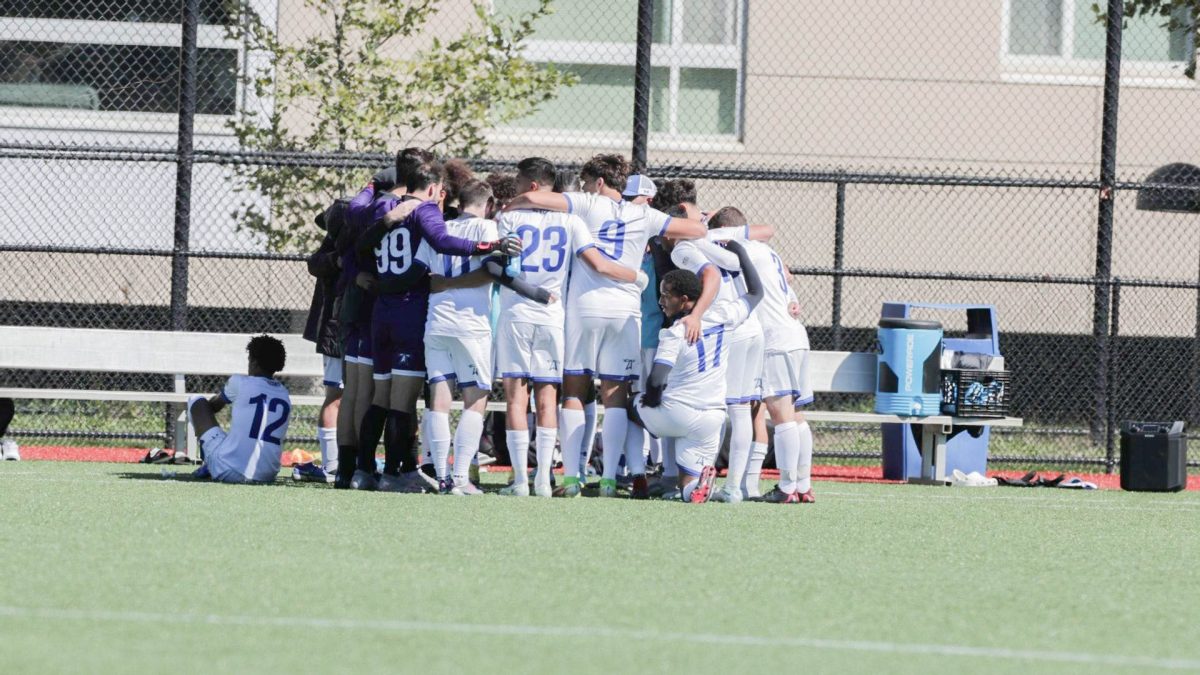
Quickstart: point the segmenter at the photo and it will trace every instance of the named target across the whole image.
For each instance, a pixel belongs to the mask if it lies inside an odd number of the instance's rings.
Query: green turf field
[[[1200,495],[1001,489],[979,490],[818,482],[814,506],[706,505],[620,501],[434,497],[336,492],[324,486],[229,486],[161,480],[159,466],[25,462],[0,464],[0,672],[725,672],[1141,672],[1200,668]]]

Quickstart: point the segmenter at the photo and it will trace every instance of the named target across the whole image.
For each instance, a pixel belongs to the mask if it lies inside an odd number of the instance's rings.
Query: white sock
[[[597,406],[595,401],[584,404],[584,413],[585,425],[581,448],[580,467],[582,471],[580,474],[581,479],[586,481],[587,476],[586,472],[595,446],[595,440],[597,432]]]
[[[768,443],[754,442],[751,445],[750,456],[745,475],[742,482],[743,493],[745,497],[757,497],[761,496],[760,488],[762,467],[768,450]]]
[[[559,428],[561,437],[563,468],[564,480],[578,477],[582,455],[582,446],[585,429],[585,414],[582,410],[569,409],[564,407],[561,411]]]
[[[528,483],[528,462],[529,430],[506,430],[506,442],[514,475],[513,484],[519,484]]]
[[[422,466],[435,463],[429,435],[429,411],[422,414],[419,426],[419,432],[422,449]]]
[[[641,426],[628,420],[624,451],[626,464],[631,475],[636,476],[645,474],[646,468],[646,439],[648,435]]]
[[[336,427],[332,428],[326,427],[317,428],[322,468],[327,472],[336,472],[338,464],[337,453],[337,432]]]
[[[797,468],[797,492],[802,494],[808,491],[811,487],[812,458],[813,454],[813,436],[809,425],[806,421],[798,423],[799,449],[799,454]]]
[[[424,416],[427,436],[428,436],[436,475],[439,479],[446,479],[448,475],[448,458],[450,450],[451,438],[448,413],[443,412],[427,411]]]
[[[779,487],[783,492],[792,493],[796,491],[797,472],[800,450],[800,441],[796,422],[790,422],[774,427],[774,444],[776,463],[780,473]]]
[[[675,448],[675,439],[671,438],[661,438],[663,472],[662,473],[663,478],[674,480],[678,478],[678,466],[676,461]]]
[[[749,404],[738,404],[728,406],[730,429],[729,456],[726,483],[731,489],[736,488],[740,490],[750,457],[751,446],[753,439],[753,422]]]
[[[537,464],[535,479],[535,485],[550,486],[551,476],[553,465],[553,455],[558,436],[558,428],[537,427],[535,440]]]
[[[661,439],[655,438],[650,433],[645,433],[648,455],[649,453],[649,461],[655,463],[661,463]]]
[[[603,479],[615,480],[618,473],[618,468],[619,461],[624,451],[628,424],[627,413],[624,408],[606,408],[602,426],[603,462]]]
[[[692,479],[681,488],[682,500],[686,502],[690,500],[691,493],[699,484],[699,479]]]
[[[481,441],[483,430],[483,415],[477,412],[465,409],[462,414],[454,436],[454,461],[453,476],[456,483],[468,481],[469,468],[475,458]]]

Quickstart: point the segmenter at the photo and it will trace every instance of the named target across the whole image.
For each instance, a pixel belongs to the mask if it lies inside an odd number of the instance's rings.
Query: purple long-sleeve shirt
[[[357,249],[360,268],[372,269],[379,274],[381,289],[415,288],[428,275],[424,264],[416,260],[416,253],[424,240],[436,251],[448,255],[469,256],[478,252],[477,242],[448,234],[441,212],[436,203],[430,202],[421,203],[405,220],[388,228],[383,217],[400,202],[401,198],[389,193],[375,199],[371,206],[371,226],[359,239]]]

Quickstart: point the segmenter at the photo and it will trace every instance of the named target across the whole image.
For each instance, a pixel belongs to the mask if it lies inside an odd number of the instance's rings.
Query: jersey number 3
[[[267,394],[260,394],[249,399],[249,402],[255,405],[255,415],[249,433],[251,439],[257,440],[278,445],[282,444],[282,439],[274,435],[288,419],[290,412],[290,405],[286,400],[277,398],[268,399]],[[279,415],[263,428],[264,412]]]

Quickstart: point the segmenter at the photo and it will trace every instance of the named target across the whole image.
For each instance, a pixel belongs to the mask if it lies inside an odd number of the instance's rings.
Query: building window
[[[69,109],[121,113],[173,113],[177,110],[181,4],[176,0],[110,0],[106,2],[46,2],[42,0],[0,0],[0,95],[0,109]],[[198,31],[197,112],[202,115],[232,116],[238,108],[238,69],[244,53],[239,44],[227,38],[226,27],[238,17],[229,13],[225,0],[201,0],[201,25]],[[27,119],[32,113],[27,110],[16,118]]]
[[[653,140],[734,140],[741,135],[744,0],[655,0],[655,11],[650,126]],[[578,85],[560,89],[555,99],[543,105],[538,112],[511,125],[525,129],[622,133],[626,140],[632,126],[637,2],[603,3],[557,3],[554,13],[540,21],[525,53],[529,59],[552,64],[578,75]],[[536,0],[494,0],[498,13],[517,13],[535,8]]]
[[[1095,0],[1005,0],[1004,55],[1008,64],[1024,71],[1099,76],[1102,72],[1106,43],[1106,26],[1096,20]],[[1122,63],[1131,66],[1130,76],[1165,77],[1180,75],[1194,48],[1193,35],[1186,31],[1171,30],[1166,27],[1169,17],[1139,17],[1127,20],[1122,37]]]

